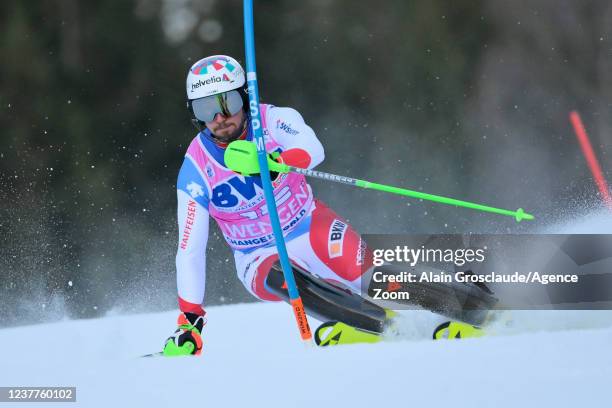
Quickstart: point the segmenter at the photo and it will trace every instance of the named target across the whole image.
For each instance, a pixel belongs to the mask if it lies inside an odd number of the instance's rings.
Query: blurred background
[[[536,222],[516,224],[512,219],[311,180],[315,193],[363,233],[505,232],[512,233],[535,232],[557,222],[579,217],[598,207],[599,198],[569,122],[567,113],[576,108],[581,114],[605,173],[610,175],[612,144],[612,2],[601,0],[428,1],[270,0],[255,2],[257,65],[262,102],[298,109],[326,147],[326,159],[320,170],[508,208],[522,207],[537,216]],[[0,326],[27,324],[45,320],[94,317],[105,314],[176,309],[174,257],[177,244],[175,180],[188,144],[195,135],[185,105],[185,76],[192,63],[209,54],[229,54],[244,62],[241,0],[28,1],[0,1]],[[215,224],[209,243],[206,305],[252,301],[235,276],[232,254],[221,240]]]

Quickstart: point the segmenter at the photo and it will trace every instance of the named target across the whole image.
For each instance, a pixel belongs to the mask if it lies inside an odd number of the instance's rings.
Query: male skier
[[[288,300],[278,261],[277,252],[259,175],[245,177],[229,169],[224,163],[224,153],[229,144],[236,140],[252,140],[245,73],[240,64],[230,56],[216,55],[199,60],[189,70],[186,83],[187,103],[194,124],[199,132],[189,145],[177,181],[179,239],[176,260],[179,309],[178,328],[164,345],[164,355],[200,355],[202,348],[202,331],[206,321],[203,306],[205,291],[206,253],[210,216],[215,220],[233,253],[238,277],[252,295],[266,301]],[[307,313],[326,320],[338,320],[376,332],[381,332],[391,316],[383,309],[362,312],[364,300],[359,295],[363,273],[372,262],[371,254],[357,232],[344,220],[322,202],[314,198],[312,190],[302,174],[271,174],[280,222],[285,235],[287,249]],[[292,108],[261,104],[260,111],[266,150],[273,153],[275,160],[297,167],[312,169],[324,160],[324,149],[314,132],[304,121],[301,115]]]

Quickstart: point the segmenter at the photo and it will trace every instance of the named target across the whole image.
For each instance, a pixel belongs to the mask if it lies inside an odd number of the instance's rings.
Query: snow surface
[[[86,407],[173,407],[177,406],[220,407],[458,407],[588,407],[609,405],[609,388],[612,375],[612,311],[529,311],[505,313],[488,328],[490,335],[483,338],[433,342],[430,338],[432,314],[422,311],[407,311],[403,313],[401,337],[385,343],[326,348],[308,347],[299,340],[291,309],[286,304],[256,303],[207,308],[209,321],[204,331],[204,354],[198,358],[138,358],[143,354],[158,351],[166,337],[174,330],[177,312],[122,316],[110,314],[102,319],[68,321],[0,330],[0,386],[77,386],[77,403],[54,403],[49,406]],[[603,211],[585,218],[547,228],[548,233],[612,233],[612,218],[609,212]],[[35,406],[41,403],[18,403],[18,407]]]
[[[116,407],[162,407],[179,406],[226,407],[292,407],[335,406],[359,407],[390,406],[423,407],[555,407],[598,406],[609,402],[608,389],[612,375],[612,317],[610,312],[523,312],[514,317],[515,327],[502,335],[483,338],[435,342],[415,337],[371,345],[358,345],[329,348],[307,347],[299,340],[290,308],[283,304],[256,303],[207,308],[209,321],[204,331],[205,351],[200,358],[137,358],[141,354],[158,350],[175,325],[176,312],[125,316],[111,316],[99,319],[72,321],[0,330],[0,386],[77,386],[77,403],[55,403],[51,406]],[[19,403],[20,407],[39,404]]]
[[[539,230],[539,233],[558,234],[612,234],[612,213],[607,209],[601,209],[578,218],[573,215],[566,217],[565,222],[560,222],[554,225],[551,225]]]

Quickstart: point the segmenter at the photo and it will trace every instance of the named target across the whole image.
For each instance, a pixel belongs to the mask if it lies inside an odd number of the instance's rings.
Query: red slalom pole
[[[599,163],[596,157],[581,118],[577,111],[572,111],[570,114],[570,120],[573,126],[582,151],[591,172],[594,178],[598,189],[607,207],[612,210],[612,200],[607,183],[604,177]]]

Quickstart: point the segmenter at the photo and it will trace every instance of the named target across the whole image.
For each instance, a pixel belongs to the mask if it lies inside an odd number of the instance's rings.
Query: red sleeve
[[[283,163],[294,167],[303,168],[308,168],[311,162],[311,158],[310,154],[306,151],[302,149],[298,148],[292,148],[281,153],[279,161]]]

